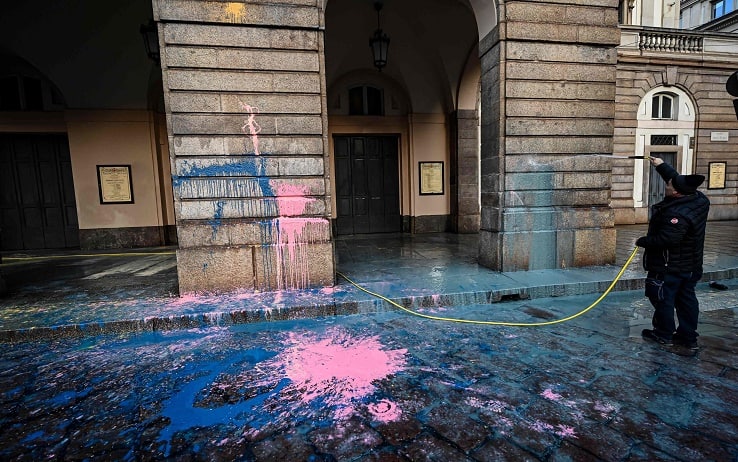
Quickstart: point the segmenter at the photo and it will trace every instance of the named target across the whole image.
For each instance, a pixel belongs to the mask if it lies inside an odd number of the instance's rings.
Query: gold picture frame
[[[131,165],[97,165],[97,174],[100,204],[130,204],[134,203],[133,191],[131,173]]]
[[[419,195],[444,195],[444,182],[443,171],[444,167],[442,161],[436,162],[419,162]]]
[[[725,189],[726,185],[726,172],[727,162],[709,162],[708,167],[708,189]]]

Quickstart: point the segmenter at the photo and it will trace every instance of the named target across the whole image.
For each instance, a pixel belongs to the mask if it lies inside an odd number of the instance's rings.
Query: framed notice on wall
[[[444,190],[443,167],[443,162],[419,162],[419,175],[420,195],[444,195]]]
[[[726,184],[725,173],[726,175],[726,162],[709,162],[708,189],[724,189]]]
[[[97,165],[97,174],[100,202],[102,204],[129,204],[134,202],[131,175],[131,165]]]

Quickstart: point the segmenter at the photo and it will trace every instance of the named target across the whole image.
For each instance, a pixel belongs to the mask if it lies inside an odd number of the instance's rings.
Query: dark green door
[[[337,207],[336,230],[338,234],[385,233],[401,231],[398,149],[398,136],[336,136],[334,140],[334,152],[336,179],[336,195]]]
[[[649,189],[648,206],[653,205],[664,199],[666,184],[660,176],[654,167],[650,166],[649,183]],[[661,158],[675,168],[677,168],[676,163],[677,152],[659,152],[657,153],[652,153],[653,156]]]
[[[79,233],[68,141],[66,135],[12,134],[1,134],[0,139],[0,234],[2,250],[17,250],[71,248],[79,246]]]

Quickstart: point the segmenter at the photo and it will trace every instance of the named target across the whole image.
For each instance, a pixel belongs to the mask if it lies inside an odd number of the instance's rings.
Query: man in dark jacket
[[[642,335],[645,339],[668,345],[673,344],[697,350],[697,328],[699,312],[699,304],[695,292],[696,283],[702,278],[703,253],[706,225],[710,203],[707,197],[697,189],[706,178],[701,175],[681,175],[672,167],[661,159],[651,157],[650,162],[666,183],[665,199],[653,206],[647,234],[636,241],[636,245],[644,248],[643,265],[647,273],[645,294],[655,309],[652,321],[653,329],[644,329]],[[677,327],[674,317],[675,309],[678,321]]]

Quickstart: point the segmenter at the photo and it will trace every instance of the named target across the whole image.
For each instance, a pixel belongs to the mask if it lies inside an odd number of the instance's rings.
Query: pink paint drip
[[[309,282],[309,256],[304,244],[311,240],[307,232],[309,223],[320,224],[326,221],[321,218],[289,218],[304,214],[308,203],[314,200],[304,197],[307,193],[307,187],[300,185],[282,184],[272,185],[277,195],[277,201],[280,217],[277,221],[277,241],[276,245],[277,259],[277,274],[278,288],[305,288]],[[282,268],[288,268],[287,272]]]
[[[304,245],[311,237],[305,233],[309,223],[325,223],[326,219],[304,218],[295,218],[304,215],[307,206],[316,199],[307,197],[308,187],[284,183],[276,184],[271,182],[272,189],[275,193],[279,219],[276,222],[276,281],[278,290],[289,289],[299,289],[307,287],[309,283],[309,256]],[[239,101],[242,108],[248,114],[248,118],[241,127],[242,132],[251,138],[254,149],[254,155],[260,155],[259,142],[259,135],[261,128],[256,120],[256,116],[259,112],[258,108]]]
[[[253,107],[240,101],[239,102],[241,106],[249,115],[247,120],[241,128],[241,130],[251,138],[254,149],[254,155],[260,155],[258,134],[260,133],[261,129],[260,125],[256,122],[255,118],[259,111],[258,107]]]

